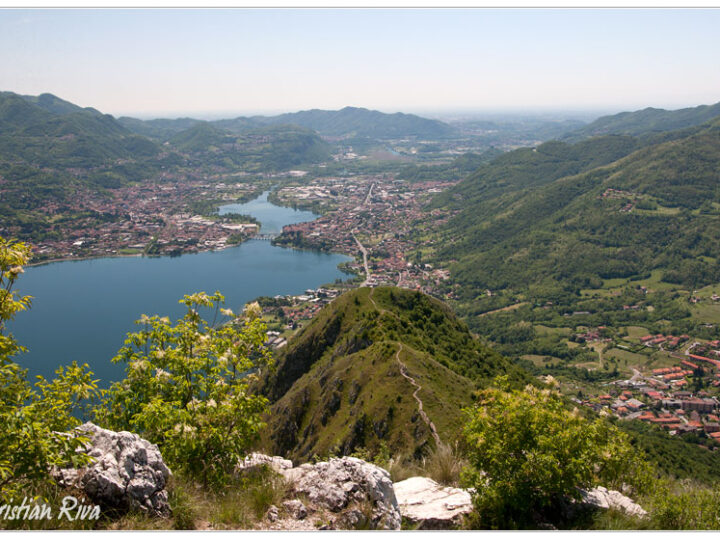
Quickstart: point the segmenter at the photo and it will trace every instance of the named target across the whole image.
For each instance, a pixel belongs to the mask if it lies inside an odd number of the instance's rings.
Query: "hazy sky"
[[[598,109],[615,110],[653,106],[673,108],[720,101],[720,9],[671,10],[589,9],[314,9],[114,10],[110,9],[0,10],[0,89],[29,95],[49,92],[83,106],[92,106],[110,114],[165,115],[337,108],[349,105],[396,111],[471,109]]]

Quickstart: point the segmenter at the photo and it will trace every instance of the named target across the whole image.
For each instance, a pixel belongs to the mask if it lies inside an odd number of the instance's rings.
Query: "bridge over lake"
[[[257,234],[252,237],[253,239],[260,240],[265,240],[269,241],[274,239],[278,237],[280,233],[260,233],[262,234]]]

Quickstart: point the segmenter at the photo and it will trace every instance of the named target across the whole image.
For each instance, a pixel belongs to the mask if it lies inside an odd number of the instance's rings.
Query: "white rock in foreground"
[[[267,466],[271,469],[279,473],[282,473],[282,471],[292,469],[293,467],[292,461],[283,458],[279,456],[269,456],[258,453],[253,453],[245,457],[236,467],[236,472],[243,472],[264,466]]]
[[[82,469],[60,469],[53,471],[53,475],[62,486],[75,486],[84,492],[95,504],[100,504],[103,510],[110,508],[117,509],[138,508],[159,516],[169,515],[170,509],[165,488],[171,472],[164,462],[157,446],[141,438],[136,434],[124,431],[119,432],[103,429],[88,421],[77,429],[86,433],[90,440],[86,447],[87,453],[94,460]]]
[[[473,509],[471,493],[462,489],[442,486],[430,478],[420,477],[413,477],[393,484],[394,489],[402,517],[413,523],[419,524],[421,529],[449,529],[457,525],[463,516]]]
[[[341,528],[349,528],[364,525],[377,529],[399,530],[401,523],[401,517],[391,479],[388,472],[381,468],[357,458],[344,457],[314,464],[304,464],[296,468],[281,470],[282,475],[292,484],[295,493],[306,495],[311,504],[339,514],[336,524]],[[367,523],[360,522],[367,518]]]
[[[617,491],[609,490],[604,487],[600,486],[589,490],[579,490],[581,494],[583,503],[599,508],[606,509],[616,509],[632,516],[644,517],[647,513],[643,508],[628,497]]]

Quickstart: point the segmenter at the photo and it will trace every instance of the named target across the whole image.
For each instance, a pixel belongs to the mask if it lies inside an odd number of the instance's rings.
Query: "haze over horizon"
[[[620,107],[610,108],[530,108],[525,107],[511,108],[401,108],[371,107],[355,104],[333,107],[317,107],[247,110],[194,110],[150,112],[135,113],[131,111],[113,115],[117,117],[128,116],[143,120],[189,118],[207,121],[229,119],[239,117],[266,116],[270,117],[287,113],[293,113],[314,110],[340,110],[348,107],[368,109],[390,114],[398,113],[413,114],[424,117],[446,121],[476,119],[506,119],[530,117],[536,118],[571,119],[590,121],[601,116],[615,114],[628,109]],[[701,104],[691,104],[687,107],[694,107]]]
[[[720,9],[480,9],[3,9],[0,14],[0,90],[35,95],[48,92],[82,106],[90,106],[115,116],[168,117],[191,115],[209,118],[248,114],[270,114],[311,109],[339,109],[346,106],[432,115],[479,112],[516,113],[554,111],[607,113],[649,107],[673,109],[720,102],[720,72],[715,52],[720,48]]]

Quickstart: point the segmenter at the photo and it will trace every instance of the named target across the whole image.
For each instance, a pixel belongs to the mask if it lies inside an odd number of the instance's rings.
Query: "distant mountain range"
[[[188,119],[149,121],[126,119],[120,121],[91,108],[82,108],[52,95],[25,96],[3,91],[0,95],[0,181],[2,188],[0,211],[3,226],[22,231],[25,238],[36,240],[43,237],[50,226],[45,208],[48,203],[62,204],[77,196],[78,192],[90,190],[97,192],[172,174],[182,169],[181,176],[204,173],[211,168],[215,171],[227,170],[260,173],[287,170],[294,167],[327,161],[331,156],[331,146],[312,131],[298,126],[276,125],[255,126],[241,135],[215,125]]]
[[[175,135],[204,122],[190,118],[142,120],[130,117],[119,117],[118,122],[129,130],[140,135],[163,142],[168,140]]]
[[[292,123],[314,130],[322,135],[337,137],[346,137],[350,136],[385,139],[392,138],[396,139],[409,137],[433,139],[440,139],[456,135],[456,130],[444,122],[424,118],[411,114],[398,113],[388,114],[363,108],[351,107],[346,107],[337,111],[319,110],[317,109],[285,114],[273,117],[253,117],[254,120],[262,123],[275,124]]]
[[[168,143],[169,147],[162,150],[203,155],[208,162],[227,162],[251,171],[279,170],[303,164],[316,163],[330,158],[330,147],[313,131],[298,125],[265,121],[236,119],[209,123],[189,118],[144,121],[127,117],[117,119],[91,108],[82,108],[50,94],[35,96],[24,96],[4,91],[0,96],[0,159],[33,167],[66,168],[98,168],[117,160],[135,161],[154,157],[161,153],[160,143]]]
[[[415,138],[438,139],[446,138],[457,134],[456,129],[442,121],[427,119],[411,114],[396,113],[388,114],[362,108],[346,107],[338,111],[322,110],[317,109],[273,116],[263,116],[241,117],[208,122],[211,126],[238,134],[267,126],[293,125],[312,130],[323,136],[339,138],[347,138],[351,137],[381,139]],[[128,129],[140,134],[157,139],[167,139],[182,131],[201,123],[203,121],[187,118],[172,120],[161,119],[144,121],[128,117],[122,117],[118,120]]]
[[[101,115],[99,111],[93,108],[83,108],[62,99],[52,94],[45,93],[38,96],[23,95],[22,98],[28,102],[40,107],[52,114],[59,115],[63,115],[83,111]]]

